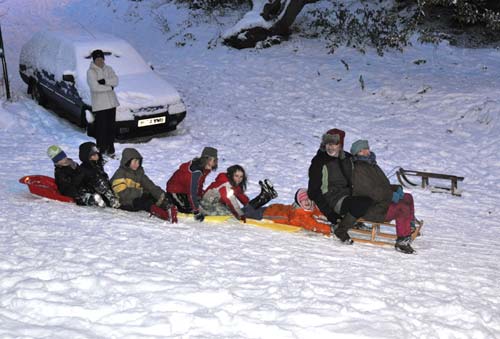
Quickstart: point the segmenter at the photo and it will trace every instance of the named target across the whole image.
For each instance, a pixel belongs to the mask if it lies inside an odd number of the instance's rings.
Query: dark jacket
[[[89,160],[91,153],[95,151],[93,148],[97,146],[92,142],[87,142],[80,145],[79,152],[79,156],[81,163],[80,168],[84,175],[84,180],[83,184],[88,187],[91,188],[95,187],[99,182],[103,181],[108,183],[109,188],[111,188],[109,184],[109,177],[105,171],[104,168],[101,156],[99,154],[99,160],[95,161]]]
[[[83,174],[82,186],[89,192],[98,192],[106,202],[108,206],[114,206],[118,198],[115,195],[111,187],[107,173],[105,172],[101,156],[95,143],[91,142],[87,142],[80,145],[79,150],[79,157],[82,162],[80,166],[80,169]],[[99,154],[99,159],[95,161],[89,159],[91,155],[96,153]]]
[[[353,164],[352,163],[352,157],[350,153],[341,150],[339,157],[329,156],[324,149],[320,148],[315,156],[312,160],[309,169],[308,195],[316,204],[322,213],[331,221],[337,219],[338,215],[335,213],[334,209],[337,204],[343,197],[351,195],[351,181]]]
[[[389,181],[382,170],[376,163],[373,152],[373,161],[369,161],[366,159],[354,157],[354,169],[352,178],[353,186],[353,196],[365,196],[370,197],[374,202],[363,217],[365,219],[376,222],[383,222],[387,213],[388,208],[392,200],[392,195],[393,191]]]
[[[68,196],[74,198],[79,197],[84,175],[79,166],[72,160],[68,159],[68,166],[62,166],[56,165],[54,171],[55,182],[56,182],[58,189],[62,195]]]
[[[164,192],[161,188],[153,183],[144,172],[142,164],[137,170],[132,170],[129,166],[131,159],[139,159],[141,163],[143,158],[137,150],[133,148],[127,148],[123,151],[120,166],[111,179],[112,189],[119,198],[120,204],[124,207],[133,207],[133,203],[134,199],[139,198],[144,194],[150,194],[155,200],[159,200]]]

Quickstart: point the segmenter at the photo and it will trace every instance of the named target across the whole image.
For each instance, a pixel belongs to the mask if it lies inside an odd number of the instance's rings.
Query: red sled
[[[75,202],[73,198],[63,195],[59,192],[56,184],[54,178],[42,175],[32,175],[28,176],[25,176],[19,179],[19,182],[28,186],[29,190],[33,194],[47,198],[64,202]]]

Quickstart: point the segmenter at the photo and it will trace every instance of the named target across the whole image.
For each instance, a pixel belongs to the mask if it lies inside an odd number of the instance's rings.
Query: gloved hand
[[[332,211],[326,215],[327,218],[329,222],[333,224],[333,225],[337,224],[337,221],[340,217],[336,212]]]
[[[170,219],[171,223],[176,223],[178,222],[177,213],[177,207],[175,205],[171,205],[169,209]]]
[[[120,208],[121,205],[118,199],[115,199],[115,200],[111,202],[111,207],[116,209]]]
[[[194,214],[194,219],[200,222],[203,222],[205,217],[205,215],[201,212],[199,211],[195,211]]]
[[[243,216],[239,216],[241,217],[239,218],[241,222],[246,223],[246,216],[245,215],[241,215]]]
[[[399,188],[394,192],[393,191],[392,202],[397,203],[403,198],[404,193],[401,187],[397,187]]]
[[[100,83],[98,84],[105,85],[105,79],[101,79],[96,82]]]

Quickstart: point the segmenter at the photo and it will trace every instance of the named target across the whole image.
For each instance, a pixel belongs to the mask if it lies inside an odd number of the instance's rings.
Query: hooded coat
[[[160,187],[154,184],[144,172],[142,165],[142,155],[134,148],[127,148],[123,150],[120,166],[111,179],[112,188],[114,192],[119,198],[120,204],[124,207],[132,208],[134,200],[141,197],[145,194],[150,194],[155,200],[159,200],[164,192]],[[137,159],[140,161],[141,165],[136,171],[132,170],[129,166],[132,159]]]
[[[102,68],[99,67],[92,61],[87,72],[87,82],[90,89],[92,110],[94,112],[105,110],[119,106],[118,100],[113,88],[118,86],[118,78],[113,70],[110,66],[106,65]],[[98,83],[98,81],[103,79],[106,81],[104,85]]]

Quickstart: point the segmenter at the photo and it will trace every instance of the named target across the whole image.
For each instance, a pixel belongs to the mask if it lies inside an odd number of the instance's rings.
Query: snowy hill
[[[500,279],[499,248],[500,163],[497,153],[499,119],[500,51],[495,49],[459,49],[444,43],[438,46],[414,44],[403,52],[388,52],[382,59],[370,50],[365,56],[347,48],[328,55],[321,42],[295,38],[271,49],[234,51],[219,44],[218,35],[238,18],[226,17],[216,22],[210,18],[190,17],[186,10],[160,2],[96,1],[7,0],[0,3],[1,21],[14,97],[13,103],[2,101],[0,111],[1,206],[0,217],[0,338],[361,338],[500,338]],[[258,179],[271,178],[280,195],[276,202],[290,203],[297,188],[307,185],[307,168],[319,145],[321,134],[334,127],[346,130],[346,146],[360,138],[368,139],[381,167],[389,174],[397,167],[465,176],[462,198],[414,189],[417,216],[425,220],[423,235],[413,243],[418,255],[404,255],[391,249],[364,245],[342,246],[337,240],[310,233],[286,234],[236,223],[212,224],[185,220],[174,226],[140,213],[88,208],[33,197],[17,180],[25,174],[53,175],[53,167],[45,152],[49,145],[58,144],[75,160],[79,144],[89,139],[80,129],[35,104],[26,94],[26,88],[16,72],[20,46],[39,29],[76,30],[90,27],[128,40],[155,69],[178,90],[188,106],[188,114],[175,133],[143,143],[117,143],[117,151],[134,146],[142,153],[147,174],[161,187],[180,164],[198,155],[204,146],[218,147],[220,171],[238,162],[249,172],[249,196],[258,194]],[[107,173],[115,172],[118,161],[106,164]]]

